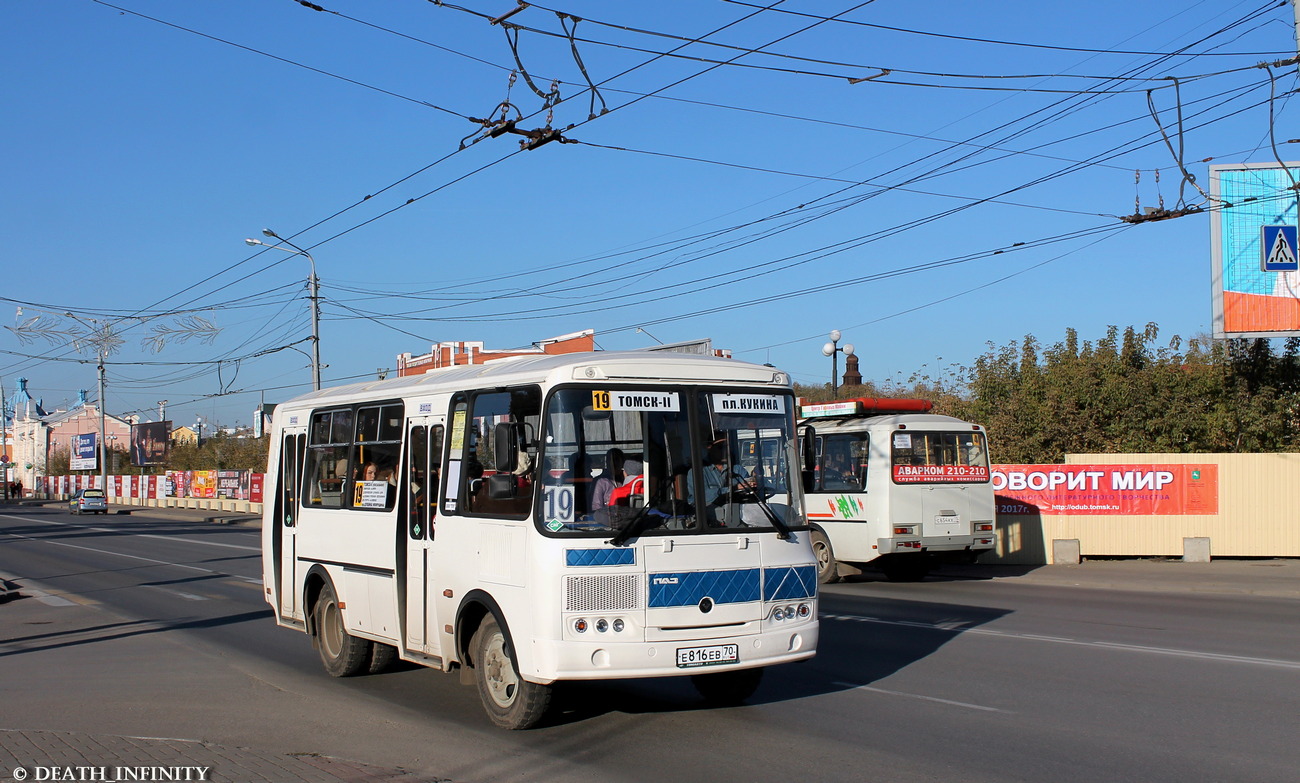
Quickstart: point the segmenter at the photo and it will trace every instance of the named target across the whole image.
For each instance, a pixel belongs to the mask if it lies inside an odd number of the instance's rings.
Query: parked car
[[[69,501],[69,507],[73,514],[92,513],[107,514],[108,508],[105,493],[100,489],[83,489],[76,492]]]

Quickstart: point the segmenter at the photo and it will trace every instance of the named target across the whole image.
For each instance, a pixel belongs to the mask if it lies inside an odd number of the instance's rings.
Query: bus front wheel
[[[325,669],[332,677],[343,677],[355,675],[368,665],[372,642],[349,635],[345,629],[335,590],[331,584],[327,583],[323,587],[314,608],[317,643],[321,659]]]
[[[530,728],[538,723],[548,708],[552,692],[551,686],[529,682],[519,675],[512,646],[495,617],[488,615],[475,633],[471,641],[477,689],[486,712],[495,725],[510,730],[518,730]]]
[[[720,706],[732,706],[742,703],[756,691],[763,677],[764,668],[743,669],[691,675],[692,684],[708,704]]]
[[[822,584],[831,584],[839,581],[838,566],[830,543],[825,534],[818,530],[813,530],[811,534],[811,544],[817,563],[817,573],[818,581]]]

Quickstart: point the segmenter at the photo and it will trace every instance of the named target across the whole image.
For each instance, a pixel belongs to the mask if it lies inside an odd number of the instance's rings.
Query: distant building
[[[170,434],[171,443],[197,444],[199,439],[197,431],[187,426],[182,426],[172,430]]]
[[[447,367],[483,364],[492,360],[518,356],[548,355],[586,352],[595,351],[594,330],[582,331],[536,341],[527,349],[486,349],[482,341],[442,342],[432,345],[430,353],[418,356],[405,353],[397,355],[397,376],[402,377],[422,374],[432,370]]]
[[[33,399],[28,391],[26,378],[18,378],[19,389],[15,397],[13,428],[15,476],[26,488],[34,487],[38,477],[46,475],[46,469],[50,456],[56,452],[71,453],[73,436],[100,432],[100,412],[97,405],[88,401],[85,391],[81,391],[77,403],[67,410],[45,411],[39,401]],[[104,413],[105,443],[109,454],[126,451],[129,446],[132,419]]]
[[[459,342],[443,342],[432,345],[430,353],[418,356],[407,353],[397,355],[397,377],[416,375],[446,367],[484,364],[489,361],[510,357],[565,354],[596,351],[593,329],[535,341],[528,349],[485,349],[482,342],[469,341]],[[673,352],[731,358],[732,354],[729,349],[714,349],[709,338],[667,344],[658,344],[637,350]]]

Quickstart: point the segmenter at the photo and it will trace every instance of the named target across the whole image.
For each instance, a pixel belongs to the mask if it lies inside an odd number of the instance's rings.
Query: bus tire
[[[372,675],[381,673],[389,668],[397,658],[397,648],[393,645],[377,642],[372,642],[367,664],[367,673]]]
[[[838,566],[831,544],[825,534],[818,530],[813,530],[810,537],[812,549],[817,561],[817,577],[820,584],[831,584],[839,581]]]
[[[750,668],[691,675],[692,684],[707,703],[716,706],[733,706],[742,703],[756,692],[763,676],[764,668]]]
[[[481,702],[490,719],[496,726],[510,730],[530,729],[539,722],[549,707],[553,687],[524,680],[519,674],[512,645],[494,616],[488,614],[471,639],[476,683]]]
[[[332,584],[326,582],[322,587],[316,603],[313,607],[318,650],[325,669],[332,677],[344,677],[356,675],[367,666],[371,652],[371,642],[350,635],[345,629],[336,594]]]

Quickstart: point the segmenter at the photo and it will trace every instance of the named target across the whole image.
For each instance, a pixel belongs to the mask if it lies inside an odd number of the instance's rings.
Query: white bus
[[[531,727],[543,716],[557,681],[689,675],[702,696],[713,703],[741,702],[757,688],[764,667],[813,657],[818,639],[816,569],[798,481],[787,480],[798,460],[794,403],[787,374],[733,360],[671,353],[601,352],[508,359],[314,392],[277,406],[273,418],[263,530],[264,591],[279,625],[309,633],[327,671],[336,677],[379,671],[396,657],[446,671],[458,669],[465,684],[475,684],[491,721],[509,730]],[[739,462],[740,443],[760,434],[773,451],[769,471],[750,474]]]
[[[892,581],[921,580],[937,562],[970,562],[995,546],[995,502],[990,476],[986,433],[982,427],[952,417],[930,414],[932,404],[928,400],[857,398],[800,406],[806,503],[821,583],[832,583],[871,564]]]

